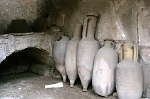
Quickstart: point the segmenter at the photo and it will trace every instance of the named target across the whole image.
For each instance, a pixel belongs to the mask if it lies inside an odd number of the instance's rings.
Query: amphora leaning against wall
[[[143,75],[142,66],[138,63],[137,59],[138,61],[138,49],[137,45],[130,41],[126,41],[123,45],[123,47],[121,49],[121,54],[120,54],[122,59],[121,59],[122,61],[117,65],[116,72],[116,89],[118,94],[118,98],[121,99],[141,99],[142,94],[143,90]]]
[[[78,47],[77,56],[77,65],[79,77],[81,81],[81,83],[83,87],[83,91],[87,91],[88,86],[91,81],[93,68],[93,64],[94,58],[99,48],[100,47],[99,42],[94,39],[94,35],[96,30],[97,23],[99,16],[99,14],[97,13],[89,13],[88,15],[87,13],[87,18],[85,19],[83,29],[82,38],[79,43]]]
[[[75,30],[73,38],[69,41],[66,49],[65,60],[65,66],[67,75],[70,82],[70,87],[73,87],[76,80],[78,76],[77,69],[77,61],[76,63],[77,59],[77,47],[79,42],[81,38],[82,26],[81,24],[77,24]]]
[[[68,37],[64,36],[61,37],[63,38],[58,41],[55,41],[54,44],[53,48],[54,46],[53,51],[53,56],[56,66],[56,68],[61,75],[62,75],[64,83],[65,81],[66,83],[66,78],[65,63],[65,57],[66,47],[68,43],[69,39]]]
[[[113,93],[115,86],[115,72],[116,74],[115,70],[118,62],[118,57],[117,53],[114,49],[114,42],[111,40],[105,40],[105,43],[103,47],[98,50],[100,51],[98,51],[94,60],[94,65],[92,79],[92,85],[95,93],[97,93],[99,95],[107,97],[111,94]]]

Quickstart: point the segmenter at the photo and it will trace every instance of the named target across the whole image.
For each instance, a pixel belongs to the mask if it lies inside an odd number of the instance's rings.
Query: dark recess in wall
[[[14,53],[10,55],[3,61],[2,62],[0,65],[0,77],[2,74],[2,76],[4,75],[15,74],[29,72],[33,71],[31,69],[33,64],[37,64],[50,67],[52,63],[52,61],[48,53],[44,50],[36,48],[28,48],[23,50],[22,50]]]

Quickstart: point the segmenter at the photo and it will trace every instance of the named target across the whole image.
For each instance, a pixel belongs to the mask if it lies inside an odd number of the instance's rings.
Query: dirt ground
[[[14,75],[2,77],[0,77],[0,99],[118,99],[115,97],[111,96],[107,98],[101,97],[97,95],[93,92],[92,88],[89,88],[88,92],[82,92],[82,87],[79,81],[76,83],[74,88],[70,88],[69,86],[69,82],[65,83],[64,84],[63,82],[64,86],[63,88],[53,88],[45,89],[45,85],[55,84],[56,83],[61,82],[61,80],[59,79],[54,79],[47,77],[35,74],[30,73],[26,73],[24,74]]]

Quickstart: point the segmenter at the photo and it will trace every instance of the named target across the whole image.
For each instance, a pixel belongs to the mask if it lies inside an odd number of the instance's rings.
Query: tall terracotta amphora
[[[92,79],[92,85],[95,93],[97,93],[99,95],[107,97],[108,96],[113,93],[113,91],[115,87],[115,71],[118,61],[118,57],[117,52],[114,50],[113,46],[114,48],[114,42],[111,40],[105,40],[105,43],[103,47],[98,50],[100,51],[98,51],[94,60],[94,65]]]
[[[66,49],[65,60],[65,66],[67,75],[70,82],[70,87],[73,87],[76,80],[78,76],[77,69],[77,61],[76,63],[77,55],[77,47],[79,42],[81,38],[82,26],[81,24],[77,24],[75,30],[73,38],[69,41]]]
[[[116,89],[118,94],[118,98],[121,99],[141,99],[142,94],[143,90],[143,74],[141,65],[137,62],[138,54],[138,52],[137,45],[130,41],[126,41],[123,46],[121,50],[121,54],[120,54],[122,59],[124,59],[117,65],[116,70]]]
[[[68,45],[69,38],[65,36],[62,36],[62,39],[58,40],[60,41],[55,41],[54,44],[53,52],[53,56],[56,66],[56,68],[61,75],[62,75],[64,83],[65,81],[66,83],[66,78],[65,63],[65,54],[67,43]]]
[[[83,87],[83,91],[87,91],[87,89],[92,77],[93,65],[94,58],[99,48],[100,47],[99,42],[94,39],[94,35],[96,30],[97,23],[99,16],[99,14],[97,13],[90,13],[86,15],[88,16],[87,17],[85,21],[83,22],[85,22],[83,28],[82,38],[79,43],[78,45],[77,60],[77,64],[78,72],[81,83]]]

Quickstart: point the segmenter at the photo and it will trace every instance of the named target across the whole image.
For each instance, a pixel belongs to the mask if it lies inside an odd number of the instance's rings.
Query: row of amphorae
[[[121,51],[119,55],[121,56],[121,60],[118,64],[118,57],[117,52],[113,49],[114,43],[112,40],[105,40],[105,42],[104,46],[100,48],[100,45],[98,41],[94,39],[94,34],[96,29],[97,23],[98,17],[99,19],[99,14],[95,13],[89,13],[88,15],[87,13],[87,18],[85,19],[82,32],[82,25],[77,23],[73,37],[70,41],[69,38],[65,36],[62,36],[62,39],[54,43],[54,47],[53,52],[54,60],[56,64],[56,69],[59,71],[63,78],[63,81],[66,82],[66,79],[67,75],[70,82],[70,87],[73,87],[76,80],[78,76],[79,76],[81,83],[83,87],[83,91],[87,91],[88,86],[91,81],[92,81],[92,85],[95,93],[102,96],[107,97],[113,93],[115,86],[117,91],[118,97],[120,99],[140,99],[142,95],[143,89],[143,74],[141,65],[139,64],[137,60],[138,56],[138,51],[136,45],[132,42],[128,41],[123,44],[121,48]],[[81,32],[82,34],[82,40],[81,37]]]

